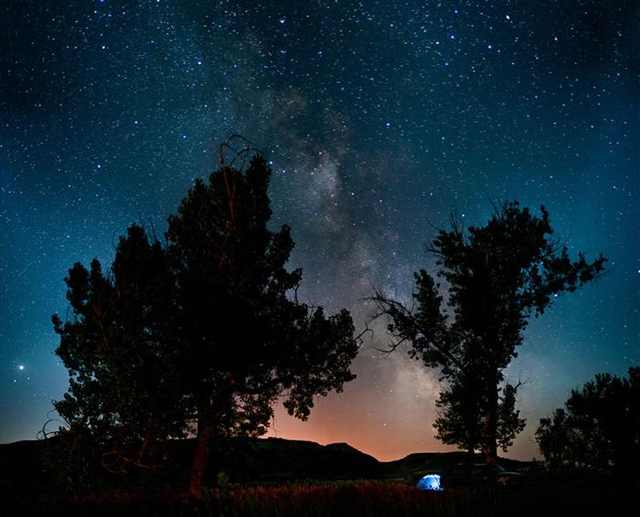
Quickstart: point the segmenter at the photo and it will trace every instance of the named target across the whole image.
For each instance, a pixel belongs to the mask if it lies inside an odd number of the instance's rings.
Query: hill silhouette
[[[253,483],[267,483],[308,480],[397,479],[410,479],[423,472],[431,471],[442,472],[455,468],[465,461],[465,452],[433,453],[414,453],[398,460],[383,462],[345,443],[322,445],[314,442],[276,438],[236,438],[219,444],[211,453],[211,464],[216,466],[207,474],[210,483],[220,471],[232,482]],[[55,461],[51,459],[51,451],[55,449],[56,437],[45,440],[22,441],[8,444],[0,444],[0,491],[40,493],[48,486],[57,469]],[[181,480],[187,475],[195,440],[176,440],[167,446],[166,468],[158,471],[171,471],[170,479]],[[520,470],[527,467],[528,463],[500,457],[499,463],[508,470]],[[476,461],[482,461],[479,454]]]

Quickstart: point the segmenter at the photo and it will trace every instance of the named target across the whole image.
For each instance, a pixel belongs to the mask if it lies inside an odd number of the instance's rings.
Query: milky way
[[[134,221],[163,234],[165,222],[194,179],[211,173],[218,161],[218,143],[239,132],[265,153],[273,166],[272,195],[275,224],[290,223],[296,244],[290,267],[304,267],[302,299],[334,309],[349,307],[361,329],[372,311],[363,300],[377,287],[405,300],[411,295],[413,270],[434,265],[423,247],[454,212],[468,225],[484,223],[494,203],[513,198],[530,207],[547,206],[559,239],[593,257],[600,251],[609,257],[610,271],[595,284],[558,299],[545,316],[533,322],[508,376],[526,381],[519,400],[529,424],[510,453],[528,459],[537,452],[531,436],[538,419],[563,402],[569,390],[601,370],[621,374],[640,361],[640,168],[639,164],[640,30],[638,6],[632,1],[439,2],[431,1],[126,1],[5,1],[0,8],[0,333],[0,442],[34,437],[67,384],[66,372],[53,353],[57,343],[49,322],[52,312],[66,313],[64,275],[74,261],[111,260],[117,237]],[[438,378],[399,352],[390,356],[377,352],[387,341],[383,325],[375,325],[354,366],[358,378],[338,394],[318,401],[309,423],[296,422],[278,410],[271,433],[284,437],[347,442],[381,458],[395,458],[416,450],[442,450],[431,429]]]

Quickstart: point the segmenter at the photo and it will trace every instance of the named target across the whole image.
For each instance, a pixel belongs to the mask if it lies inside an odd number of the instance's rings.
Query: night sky
[[[350,307],[360,329],[371,309],[362,301],[376,286],[404,300],[412,293],[412,271],[434,264],[423,248],[454,211],[468,225],[485,223],[495,202],[515,199],[533,208],[543,204],[549,209],[557,238],[593,258],[601,251],[610,258],[607,275],[576,293],[560,296],[542,318],[533,322],[507,377],[526,381],[519,399],[528,424],[509,455],[529,460],[537,451],[532,436],[539,418],[564,402],[569,391],[602,370],[620,374],[640,362],[640,9],[635,1],[394,1],[116,1],[3,0],[0,6],[0,405],[0,443],[33,438],[66,388],[67,372],[53,353],[58,343],[50,322],[51,313],[67,314],[63,277],[75,260],[87,264],[94,256],[109,264],[118,238],[133,221],[163,234],[167,219],[196,177],[206,177],[217,165],[217,145],[232,133],[240,133],[265,152],[274,170],[271,189],[275,224],[290,223],[296,243],[290,266],[305,269],[300,298],[329,308]],[[386,357],[375,350],[388,340],[379,325],[353,365],[358,377],[340,394],[319,401],[308,423],[296,422],[278,409],[272,435],[326,442],[345,441],[382,459],[395,459],[410,452],[446,449],[433,436],[434,403],[438,390],[437,376],[400,353]]]

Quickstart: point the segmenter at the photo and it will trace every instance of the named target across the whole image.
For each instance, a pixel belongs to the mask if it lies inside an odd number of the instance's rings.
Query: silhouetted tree
[[[349,367],[359,348],[351,316],[346,309],[328,317],[321,307],[312,307],[297,300],[296,293],[301,280],[301,270],[288,271],[284,268],[294,244],[287,225],[274,232],[267,227],[271,214],[268,192],[270,170],[262,156],[256,156],[245,171],[224,165],[205,182],[198,179],[169,221],[166,246],[150,242],[142,229],[134,225],[120,242],[110,274],[104,274],[97,259],[92,262],[90,271],[76,263],[66,280],[73,317],[66,324],[54,315],[54,325],[62,340],[57,351],[70,371],[70,389],[55,406],[73,428],[90,433],[106,443],[117,443],[122,451],[132,443],[145,445],[149,441],[181,436],[196,423],[197,439],[190,482],[190,494],[200,497],[210,440],[237,435],[262,435],[267,429],[276,400],[281,399],[289,413],[304,420],[309,416],[314,396],[342,390],[343,384],[355,378]],[[119,460],[133,461],[120,453]]]
[[[271,214],[268,193],[270,170],[263,157],[253,158],[245,173],[226,165],[210,176],[208,183],[198,180],[180,205],[177,215],[169,217],[168,248],[176,268],[181,342],[180,369],[197,418],[198,435],[191,480],[191,494],[199,495],[207,457],[207,445],[212,438],[237,434],[260,434],[265,433],[275,400],[284,396],[284,404],[290,414],[306,420],[313,403],[313,395],[325,395],[331,390],[341,391],[343,384],[355,378],[348,368],[358,349],[351,316],[345,309],[328,318],[321,308],[313,308],[297,301],[295,294],[301,279],[301,270],[287,271],[284,266],[294,245],[287,225],[274,232],[267,227]]]
[[[448,385],[439,400],[441,412],[435,426],[441,438],[470,449],[479,443],[488,463],[495,465],[498,446],[507,447],[525,424],[515,409],[516,385],[504,384],[503,371],[516,355],[516,350],[523,340],[523,332],[531,315],[541,315],[557,293],[571,291],[593,279],[604,267],[605,258],[601,256],[590,264],[581,253],[575,262],[570,259],[566,247],[560,247],[549,238],[552,233],[547,210],[541,207],[541,216],[536,216],[515,201],[500,207],[484,227],[471,227],[466,231],[454,222],[450,231],[440,230],[429,249],[437,258],[438,276],[447,283],[441,287],[425,269],[415,274],[414,307],[408,307],[378,291],[373,298],[382,314],[390,318],[388,329],[395,339],[391,350],[405,342],[410,343],[409,354],[429,367],[439,368]],[[446,292],[447,303],[440,292]]]
[[[482,393],[480,389],[479,379],[467,379],[463,381],[452,378],[440,391],[439,397],[436,401],[437,415],[433,425],[436,430],[436,438],[449,445],[458,445],[469,453],[469,461],[472,461],[474,453],[481,446],[482,432]]]
[[[516,397],[518,385],[513,385],[505,382],[499,394],[499,399],[497,419],[497,426],[496,437],[497,445],[505,452],[513,445],[513,441],[517,435],[524,429],[526,422],[524,418],[520,418],[520,412],[516,408]]]
[[[69,389],[62,400],[55,403],[55,408],[67,422],[71,431],[88,435],[97,448],[102,451],[103,465],[112,470],[125,470],[128,464],[144,465],[145,450],[156,440],[183,435],[187,415],[183,405],[176,403],[175,394],[180,393],[178,380],[173,367],[178,352],[174,334],[175,327],[174,284],[166,252],[158,241],[150,242],[141,226],[129,227],[127,236],[120,239],[111,270],[104,273],[99,260],[93,259],[89,270],[76,262],[65,280],[68,288],[67,295],[73,316],[64,324],[58,315],[53,316],[54,327],[61,340],[56,352],[69,371]]]
[[[476,450],[482,448],[484,428],[484,408],[486,408],[486,390],[483,384],[485,382],[475,369],[468,367],[463,371],[449,372],[446,377],[447,383],[442,389],[436,402],[438,413],[434,423],[436,431],[436,437],[446,444],[457,445],[464,449],[468,452],[468,460],[472,461]],[[516,394],[519,386],[506,383],[499,390],[499,397],[496,434],[497,446],[501,448],[506,452],[513,443],[515,436],[524,429],[525,422],[516,408]]]
[[[585,447],[586,443],[580,433],[571,427],[567,412],[560,408],[555,410],[552,416],[548,418],[542,418],[535,434],[536,440],[548,467],[553,470],[558,470],[565,467],[581,467],[586,466],[588,462],[594,461],[594,457],[590,458]],[[598,453],[600,448],[596,448]]]
[[[593,380],[588,382],[579,390],[573,390],[565,405],[565,409],[557,409],[551,418],[542,418],[536,433],[536,439],[541,451],[550,467],[556,468],[564,466],[606,469],[612,468],[620,480],[638,478],[637,467],[640,457],[640,367],[629,368],[628,378],[622,378],[608,374],[597,374]]]

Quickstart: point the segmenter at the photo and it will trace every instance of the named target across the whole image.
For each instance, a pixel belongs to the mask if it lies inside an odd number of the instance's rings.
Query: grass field
[[[178,443],[171,456],[170,471],[149,472],[147,476],[115,476],[88,474],[79,483],[68,477],[63,455],[52,455],[60,449],[53,441],[20,442],[0,446],[0,516],[37,515],[88,516],[184,517],[199,516],[250,517],[407,516],[512,516],[522,517],[585,516],[612,517],[638,514],[640,485],[618,487],[611,476],[590,472],[549,472],[540,465],[501,459],[507,469],[522,472],[522,486],[512,486],[491,491],[478,484],[456,486],[454,474],[465,457],[464,453],[418,453],[393,462],[383,463],[343,444],[324,446],[312,443],[270,439],[266,440],[246,440],[232,448],[234,453],[220,459],[205,481],[210,486],[219,486],[207,491],[205,500],[197,503],[187,500],[179,490],[188,485],[190,443]],[[444,491],[436,493],[421,492],[415,488],[415,481],[427,472],[443,474]]]
[[[54,515],[77,516],[130,515],[155,517],[174,516],[277,517],[373,516],[389,517],[412,516],[533,516],[550,517],[556,515],[579,516],[604,514],[608,517],[621,514],[627,504],[638,498],[631,493],[624,493],[610,486],[532,486],[495,492],[479,489],[452,489],[437,493],[422,492],[407,483],[388,481],[345,481],[339,482],[244,486],[232,485],[207,492],[206,499],[199,503],[187,501],[178,493],[166,491],[153,494],[120,491],[60,500],[23,499],[14,501],[15,509],[2,515]]]

